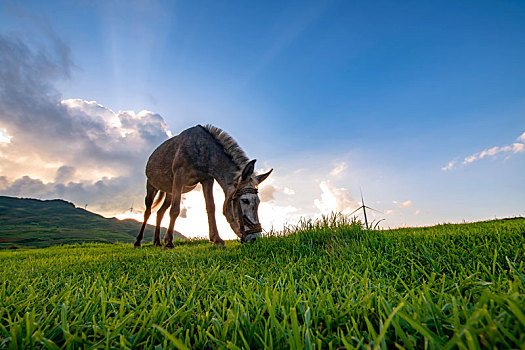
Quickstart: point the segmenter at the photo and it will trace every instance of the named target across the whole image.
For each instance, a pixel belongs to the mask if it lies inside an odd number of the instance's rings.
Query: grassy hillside
[[[167,251],[148,245],[138,250],[122,244],[95,244],[52,247],[48,249],[0,251],[0,348],[46,347],[50,349],[87,347],[100,348],[268,348],[362,348],[450,349],[521,348],[525,342],[525,219],[516,219],[457,225],[442,225],[428,228],[384,231],[363,231],[358,225],[342,221],[306,222],[287,233],[287,237],[268,237],[248,246],[228,241],[225,248],[213,248],[205,241],[180,241],[173,250]]]
[[[25,199],[0,196],[0,248],[8,248],[14,245],[31,248],[36,247],[40,248],[55,245],[88,242],[133,242],[142,224],[134,220],[120,220],[113,218],[106,218],[83,209],[75,207],[72,203],[61,200],[49,200],[45,201],[34,199]],[[145,236],[145,242],[151,242],[155,228],[148,225]]]

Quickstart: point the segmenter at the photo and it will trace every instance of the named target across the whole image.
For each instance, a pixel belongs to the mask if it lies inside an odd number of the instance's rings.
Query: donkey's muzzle
[[[246,234],[248,235],[243,235],[241,238],[241,243],[245,243],[254,242],[257,238],[261,237],[261,232],[255,232],[257,233]]]

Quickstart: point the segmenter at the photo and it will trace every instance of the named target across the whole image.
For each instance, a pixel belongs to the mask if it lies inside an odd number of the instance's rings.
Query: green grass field
[[[149,245],[134,250],[131,244],[88,244],[0,252],[0,348],[242,348],[289,348],[436,349],[523,348],[525,341],[525,218],[478,223],[380,231],[365,231],[357,224],[334,219],[316,223],[306,222],[286,232],[286,237],[268,237],[248,246],[229,241],[225,248],[214,248],[206,241],[181,241],[169,252]]]

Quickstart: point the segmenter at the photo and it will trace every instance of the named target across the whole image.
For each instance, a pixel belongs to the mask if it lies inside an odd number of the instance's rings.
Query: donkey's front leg
[[[165,236],[164,237],[165,248],[174,248],[173,241],[173,234],[175,222],[180,212],[180,208],[182,191],[182,184],[180,180],[179,181],[179,176],[175,175],[172,190],[172,199],[170,213],[170,223]]]
[[[214,179],[210,178],[201,182],[203,188],[203,192],[205,200],[209,226],[209,237],[211,242],[215,245],[221,246],[225,244],[223,240],[220,237],[218,233],[215,217],[215,206],[213,196],[213,189]]]

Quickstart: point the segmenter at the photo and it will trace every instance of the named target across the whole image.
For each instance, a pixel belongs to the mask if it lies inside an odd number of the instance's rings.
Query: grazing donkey
[[[234,139],[222,130],[210,125],[203,127],[199,125],[188,129],[161,144],[151,155],[146,166],[147,183],[146,187],[147,193],[145,199],[146,208],[142,227],[136,238],[135,247],[140,247],[147,221],[151,214],[152,207],[160,203],[165,196],[164,201],[157,214],[154,244],[160,247],[160,224],[165,211],[170,207],[170,223],[164,238],[165,248],[173,248],[173,232],[176,219],[180,212],[181,195],[194,189],[197,184],[201,182],[208,216],[210,242],[216,245],[224,245],[224,241],[219,236],[215,219],[215,206],[213,196],[213,185],[215,179],[222,188],[225,194],[223,213],[233,230],[242,242],[249,242],[259,237],[262,230],[257,213],[259,202],[257,186],[269,176],[273,169],[263,175],[254,175],[255,160],[250,161]],[[159,197],[153,202],[158,193]]]

